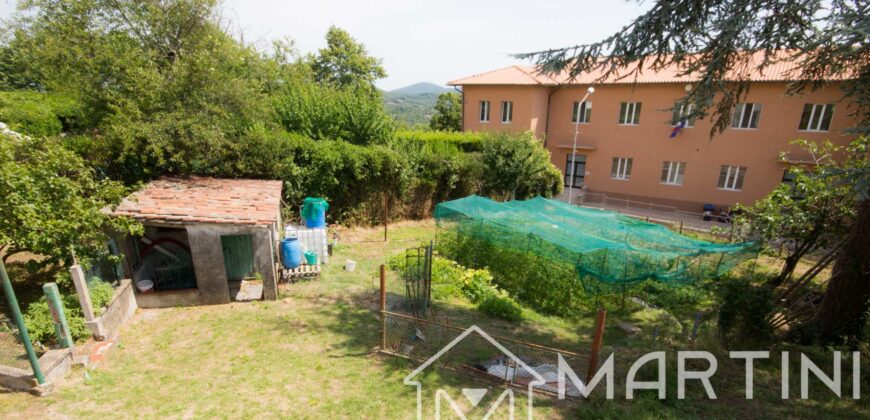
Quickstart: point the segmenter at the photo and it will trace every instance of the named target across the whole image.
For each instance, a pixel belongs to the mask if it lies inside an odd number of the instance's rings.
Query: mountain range
[[[434,113],[434,107],[440,94],[453,91],[453,89],[427,82],[421,82],[390,91],[382,91],[385,109],[395,120],[409,128],[417,126],[428,126],[430,118]]]

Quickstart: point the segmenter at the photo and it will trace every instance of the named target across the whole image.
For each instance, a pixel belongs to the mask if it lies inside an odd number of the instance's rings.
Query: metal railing
[[[681,230],[686,229],[705,232],[710,232],[716,227],[729,231],[732,227],[730,220],[720,218],[719,214],[706,215],[702,212],[689,212],[681,210],[674,206],[661,205],[650,202],[633,200],[619,197],[609,196],[605,193],[596,193],[585,191],[575,197],[573,204],[585,207],[598,208],[617,212],[651,221],[672,223],[676,229]]]

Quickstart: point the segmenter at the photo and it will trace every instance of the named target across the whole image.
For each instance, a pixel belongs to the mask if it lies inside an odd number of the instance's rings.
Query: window
[[[572,118],[571,123],[577,123],[586,124],[590,122],[591,116],[591,109],[592,105],[591,102],[583,101],[585,102],[574,102],[573,105]]]
[[[799,126],[799,130],[808,131],[820,131],[827,132],[829,129],[834,107],[833,104],[806,104],[803,110]]]
[[[480,122],[489,122],[490,116],[490,102],[488,101],[480,101]]]
[[[641,109],[641,102],[622,102],[620,109],[618,124],[623,125],[639,125],[639,117]]]
[[[631,171],[632,164],[633,160],[632,158],[625,158],[613,157],[612,163],[611,178],[616,179],[626,180],[630,179]]]
[[[683,127],[689,128],[694,127],[695,119],[694,117],[690,118],[686,118],[694,111],[693,104],[688,104],[676,102],[674,106],[674,110],[672,120],[672,125],[677,126],[681,121],[685,121]]]
[[[512,101],[501,101],[501,123],[512,123]]]
[[[682,185],[686,163],[684,162],[680,162],[664,161],[661,176],[661,183],[672,185]]]
[[[721,168],[718,183],[718,188],[726,190],[731,190],[738,191],[742,190],[746,169],[746,167],[740,166],[733,166],[723,165]]]
[[[732,128],[749,129],[753,129],[757,128],[762,108],[762,104],[745,103],[737,104],[731,123]]]
[[[578,188],[582,187],[585,174],[586,159],[586,155],[579,155],[573,156],[571,154],[567,155],[564,176],[564,186]],[[574,183],[569,184],[572,173],[572,162],[574,163],[573,168],[573,173]]]

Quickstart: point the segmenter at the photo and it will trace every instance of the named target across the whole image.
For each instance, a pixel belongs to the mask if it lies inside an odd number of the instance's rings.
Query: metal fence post
[[[379,304],[381,323],[381,337],[380,346],[382,351],[386,349],[386,327],[385,323],[386,313],[385,315],[386,307],[386,266],[382,264],[380,267],[380,289]]]
[[[54,323],[59,344],[67,349],[73,347],[73,342],[66,317],[64,309],[56,283],[48,283],[43,286],[51,315]]]
[[[40,385],[45,384],[46,381],[37,357],[32,345],[27,328],[24,322],[19,305],[2,259],[0,259],[0,281],[2,281],[2,287],[14,320],[18,328],[21,340],[22,341],[35,377]]]
[[[589,383],[596,372],[598,368],[598,357],[602,343],[607,311],[603,308],[599,308],[597,315],[595,332],[593,338],[593,342],[589,362],[589,366],[587,372],[587,384]]]

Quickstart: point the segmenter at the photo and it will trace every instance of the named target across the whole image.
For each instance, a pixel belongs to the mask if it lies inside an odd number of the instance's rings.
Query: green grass
[[[63,415],[73,417],[224,417],[365,418],[415,418],[415,389],[402,383],[417,363],[373,353],[379,341],[377,269],[388,257],[434,237],[432,222],[409,222],[389,227],[390,242],[383,243],[383,229],[342,230],[340,243],[320,279],[285,286],[278,301],[140,311],[124,329],[121,341],[96,370],[74,370],[54,394],[41,398],[19,393],[0,394],[0,416],[42,417]],[[702,417],[717,418],[766,417],[830,418],[868,417],[867,404],[837,399],[815,387],[812,401],[779,400],[778,358],[760,364],[756,379],[756,400],[746,401],[742,399],[743,365],[720,358],[720,368],[713,382],[720,399],[711,401],[701,398],[700,386],[690,385],[689,400],[677,400],[673,380],[668,384],[669,398],[660,402],[644,391],[638,399],[607,402],[599,396],[581,403],[566,403],[543,397],[535,398],[537,418],[671,418]],[[522,323],[512,323],[485,317],[464,299],[436,302],[435,317],[459,326],[477,324],[492,334],[528,340],[581,353],[587,352],[592,324],[590,316],[571,320],[542,315],[526,308]],[[628,367],[626,360],[650,349],[667,349],[666,345],[650,343],[648,332],[662,314],[656,310],[611,315],[605,335],[605,352],[617,352],[617,396]],[[461,398],[462,387],[493,387],[465,375],[435,368],[422,376],[424,389],[446,388],[451,395]],[[626,336],[614,326],[617,319],[630,318],[645,330],[638,336]],[[695,348],[718,350],[711,328],[705,327]],[[391,304],[396,304],[403,293],[400,282],[391,274],[389,286]],[[358,261],[357,271],[349,273],[342,270],[346,258]],[[845,362],[844,384],[851,379]],[[432,413],[431,393],[425,407]],[[792,370],[792,379],[799,378],[799,371]],[[484,414],[477,408],[475,418]],[[669,370],[676,365],[669,360]]]

